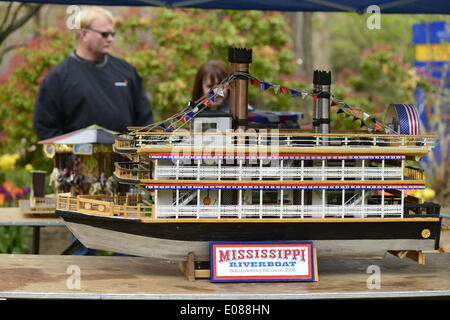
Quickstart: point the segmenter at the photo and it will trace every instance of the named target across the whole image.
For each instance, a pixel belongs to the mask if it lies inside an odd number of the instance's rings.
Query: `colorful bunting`
[[[217,89],[217,95],[223,97],[225,97],[225,95],[222,87],[219,86]]]
[[[378,123],[376,123],[374,127],[374,130],[377,131],[381,129],[382,128],[380,124]]]
[[[344,107],[337,109],[337,114],[345,113],[345,119],[353,115],[353,121],[359,120],[361,121],[360,128],[366,126],[369,133],[383,129],[386,133],[391,134],[398,134],[392,130],[392,129],[381,124],[376,119],[372,117],[367,113],[359,109],[351,107],[350,105],[344,102],[337,102],[337,104],[342,104]],[[368,126],[364,121],[370,119],[375,124],[374,127]],[[348,110],[350,111],[344,111],[344,108]]]
[[[182,123],[185,123],[186,121],[184,116],[182,115],[178,115],[177,114],[176,119]]]
[[[260,82],[260,86],[261,90],[265,91],[266,90],[272,86],[271,84],[264,82]]]
[[[288,88],[281,86],[280,89],[280,93],[284,94],[288,92],[290,90]]]
[[[183,112],[175,116],[178,121],[174,122],[173,121],[167,126],[165,122],[175,118],[173,117],[168,119],[164,122],[155,124],[152,126],[158,126],[167,132],[171,132],[173,127],[180,122],[184,124],[194,118],[197,113],[210,105],[211,103],[216,101],[217,96],[225,97],[224,89],[231,89],[231,82],[235,80],[239,76],[245,76],[249,79],[251,84],[255,86],[259,86],[262,91],[264,91],[272,87],[275,94],[281,94],[290,93],[290,97],[297,97],[300,93],[303,100],[310,94],[316,103],[320,94],[316,92],[312,93],[313,92],[300,91],[283,86],[262,81],[252,77],[247,74],[236,73],[230,76],[219,84],[218,86],[209,90],[207,95],[197,102],[189,101],[188,106]],[[353,121],[359,120],[361,121],[360,128],[367,126],[367,130],[370,132],[376,131],[384,129],[385,133],[398,134],[390,128],[381,124],[367,113],[359,109],[353,107],[343,101],[336,100],[332,96],[330,106],[340,106],[337,111],[337,114],[345,113],[345,119],[353,115]],[[374,127],[369,126],[364,122],[369,119],[375,124]]]
[[[279,91],[281,86],[279,85],[272,85],[275,95],[276,93],[277,95]]]
[[[188,118],[188,119],[192,119],[194,117],[194,113],[193,112],[189,112],[184,116]]]
[[[375,123],[375,130],[379,130],[384,127],[367,113],[359,109],[353,108],[348,104],[342,101],[335,100],[331,99],[330,106],[342,105],[343,107],[339,108],[337,112],[338,114],[345,113],[345,117],[347,118],[353,115],[353,121],[360,120],[361,122],[361,127],[367,126],[364,121],[368,120],[370,118],[371,121]],[[259,86],[261,90],[266,90],[272,86],[275,94],[281,93],[282,94],[290,92],[291,97],[296,97],[300,92],[303,99],[307,96],[311,95],[315,103],[318,98],[318,93],[311,93],[303,91],[300,91],[275,84],[271,84],[263,81],[261,81],[255,78],[251,78],[250,81],[252,85]],[[392,131],[394,133],[394,131],[389,129],[385,126],[385,131],[388,132]],[[347,113],[344,109],[348,109],[351,110],[351,114]],[[368,126],[368,130],[370,130],[371,126]]]

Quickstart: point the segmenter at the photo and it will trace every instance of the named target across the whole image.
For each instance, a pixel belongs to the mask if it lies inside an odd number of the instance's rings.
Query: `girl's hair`
[[[203,87],[202,87],[204,79],[208,79],[214,82],[220,82],[227,77],[230,73],[227,65],[222,61],[218,60],[214,60],[205,63],[200,66],[198,70],[195,78],[194,85],[192,93],[192,101],[196,102],[195,101],[199,99],[204,95],[203,91]]]

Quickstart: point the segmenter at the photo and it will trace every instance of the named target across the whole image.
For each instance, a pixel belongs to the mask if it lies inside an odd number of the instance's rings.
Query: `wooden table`
[[[37,254],[39,253],[40,231],[40,227],[51,226],[65,226],[62,219],[54,215],[35,215],[25,214],[17,207],[8,207],[4,208],[0,208],[0,225],[5,226],[25,226],[33,228],[33,246],[32,253]]]
[[[324,260],[319,258],[319,282],[260,283],[211,283],[208,278],[189,282],[179,270],[178,263],[139,257],[13,255],[0,255],[0,298],[67,299],[114,299],[217,300],[227,299],[240,300],[279,299],[284,300],[299,299],[388,298],[423,297],[450,297],[450,253],[430,253],[426,255],[427,263],[421,266],[409,259],[400,259],[389,254],[383,260]],[[379,268],[381,277],[380,288],[368,289],[373,268]],[[80,276],[79,289],[74,288],[72,278],[77,272]]]
[[[54,215],[35,215],[25,214],[17,207],[12,207],[8,208],[0,208],[0,225],[7,226],[27,226],[33,228],[33,249],[31,253],[38,254],[39,252],[40,228],[47,226],[65,226],[62,219]],[[441,240],[441,247],[446,252],[450,252],[450,212],[448,208],[441,213],[443,217]]]

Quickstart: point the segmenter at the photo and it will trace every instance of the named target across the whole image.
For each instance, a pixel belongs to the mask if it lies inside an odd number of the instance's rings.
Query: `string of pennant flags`
[[[345,118],[353,117],[353,121],[361,120],[360,128],[367,126],[365,122],[369,120],[374,123],[373,127],[368,126],[368,132],[379,131],[382,129],[389,134],[396,134],[396,132],[390,128],[380,123],[374,118],[365,112],[359,109],[353,108],[345,103],[337,110],[337,114],[345,114]]]
[[[338,100],[331,94],[331,106],[339,106],[337,113],[338,114],[344,113],[346,118],[352,116],[354,121],[361,120],[361,128],[367,125],[369,132],[379,131],[383,129],[386,133],[391,134],[398,134],[394,130],[380,122],[366,112],[362,110],[353,107],[344,101]],[[303,99],[310,95],[313,99],[315,103],[316,102],[320,93],[321,92],[314,92],[297,90],[293,89],[283,86],[269,83],[250,76],[250,83],[255,86],[259,86],[261,90],[265,91],[266,90],[272,87],[275,94],[281,94],[290,93],[291,97],[301,96]],[[373,124],[373,126],[368,126],[365,122],[369,119]]]
[[[300,97],[304,99],[309,96],[316,102],[321,92],[298,90],[260,80],[250,74],[241,72],[236,72],[226,78],[219,84],[215,87],[210,89],[207,94],[196,101],[189,101],[187,107],[182,111],[173,115],[167,119],[161,122],[151,124],[138,130],[141,131],[145,130],[150,131],[157,128],[161,129],[167,132],[173,132],[180,129],[195,118],[195,116],[210,106],[210,104],[215,102],[218,97],[225,97],[226,90],[231,89],[231,83],[238,78],[246,77],[250,80],[250,84],[254,86],[259,87],[261,91],[266,91],[271,87],[275,94],[290,94],[291,97]],[[353,107],[347,103],[336,98],[331,93],[331,106],[338,106],[336,114],[344,114],[346,118],[353,117],[353,121],[361,120],[361,128],[366,126],[369,132],[375,132],[383,130],[388,134],[399,134],[391,128],[380,122],[366,112],[358,108]]]
[[[234,81],[238,74],[233,74],[221,81],[221,83],[215,87],[210,89],[207,95],[203,96],[196,101],[189,101],[186,108],[182,111],[175,114],[161,122],[153,123],[146,126],[142,128],[137,129],[131,132],[144,131],[151,131],[155,129],[162,129],[166,132],[174,132],[182,128],[196,117],[197,114],[208,108],[211,103],[215,102],[218,96],[225,97],[225,91],[223,90],[231,89],[231,82]]]

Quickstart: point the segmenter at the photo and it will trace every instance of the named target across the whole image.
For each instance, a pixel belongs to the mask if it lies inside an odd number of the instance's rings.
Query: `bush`
[[[8,162],[4,161],[5,155],[0,156],[0,207],[18,207],[18,200],[28,197],[30,190],[30,173],[26,170],[13,170],[15,163],[15,157],[12,155],[7,155],[14,160]],[[16,226],[0,226],[0,253],[26,253],[28,250],[28,245],[31,233],[28,227]],[[5,164],[9,166],[9,170],[1,169]]]
[[[20,226],[0,226],[0,253],[7,254],[19,254],[26,253],[28,250],[29,239],[31,238],[31,233],[29,228]]]

